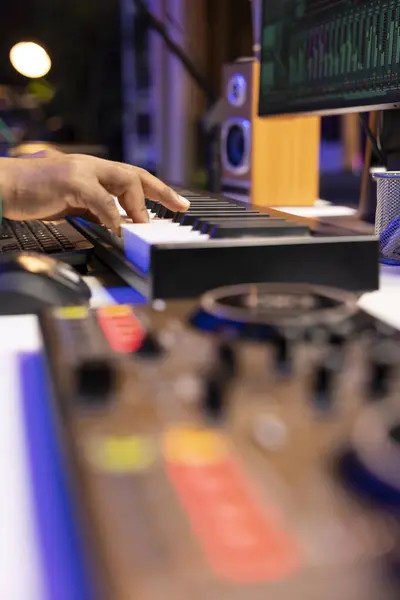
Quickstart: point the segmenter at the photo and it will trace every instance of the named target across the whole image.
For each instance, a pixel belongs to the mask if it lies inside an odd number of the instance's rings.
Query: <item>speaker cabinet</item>
[[[222,192],[228,196],[246,199],[253,204],[261,206],[312,206],[318,197],[319,185],[319,165],[320,117],[293,116],[260,118],[258,112],[260,66],[258,60],[250,59],[225,65],[223,76],[223,115],[221,131]]]

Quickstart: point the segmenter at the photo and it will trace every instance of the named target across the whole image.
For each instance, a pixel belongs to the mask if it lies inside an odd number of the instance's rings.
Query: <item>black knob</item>
[[[156,336],[152,333],[148,332],[143,339],[141,344],[139,348],[135,352],[136,355],[141,356],[145,358],[149,358],[153,359],[158,358],[162,355],[164,350]]]
[[[205,413],[207,417],[213,420],[220,420],[224,414],[224,382],[220,378],[212,377],[206,383],[204,403]]]
[[[80,402],[87,404],[101,405],[106,404],[113,398],[117,387],[117,373],[115,364],[109,359],[97,358],[99,359],[92,359],[84,360],[75,367],[75,391],[76,396]]]
[[[324,411],[330,408],[333,398],[332,393],[333,389],[333,375],[331,369],[325,364],[320,364],[316,369],[314,377],[313,390],[312,389],[314,407],[318,410]]]
[[[370,366],[369,395],[372,400],[380,400],[386,397],[389,391],[390,378],[392,369],[390,364],[383,362],[377,361],[371,363]]]
[[[290,375],[292,372],[291,347],[291,341],[282,333],[278,333],[274,338],[272,342],[274,354],[275,367],[279,374],[284,375]]]
[[[316,362],[311,391],[314,408],[318,411],[325,412],[329,412],[333,407],[335,399],[335,386],[336,376],[342,371],[346,357],[345,347],[346,343],[345,331],[335,327],[320,327],[313,330],[309,340],[313,344],[316,357]]]
[[[343,349],[344,345],[345,345],[346,339],[341,333],[333,331],[329,333],[328,338],[328,343],[331,347],[336,349],[339,350]]]
[[[228,342],[223,341],[218,347],[218,358],[219,362],[220,376],[229,380],[237,374],[237,369],[238,369],[236,353],[234,347]]]
[[[391,381],[396,364],[398,364],[398,342],[385,332],[378,332],[371,338],[371,345],[369,349],[369,377],[368,388],[370,399],[378,401],[384,398],[389,394]]]
[[[228,382],[225,374],[218,369],[217,369],[206,377],[204,387],[203,407],[206,419],[209,419],[213,421],[219,421],[224,418],[228,400],[227,396],[228,392]]]
[[[326,412],[331,410],[334,404],[335,379],[340,370],[343,363],[343,354],[337,350],[328,347],[325,351],[323,349],[321,358],[315,368],[311,392],[314,407],[317,411]]]

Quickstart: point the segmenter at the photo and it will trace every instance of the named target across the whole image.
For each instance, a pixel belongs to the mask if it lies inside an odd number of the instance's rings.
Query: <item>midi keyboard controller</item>
[[[80,219],[74,219],[73,224],[93,244],[95,254],[125,281],[147,297],[155,299],[195,298],[207,290],[226,285],[275,282],[326,285],[359,292],[377,289],[379,284],[378,242],[371,227],[359,228],[349,222],[344,226],[324,221],[302,219],[273,209],[266,210],[230,199],[182,189],[176,190],[191,201],[190,209],[185,213],[174,213],[154,201],[146,200],[150,222],[146,224],[133,224],[124,216],[121,236],[116,236],[103,227]]]

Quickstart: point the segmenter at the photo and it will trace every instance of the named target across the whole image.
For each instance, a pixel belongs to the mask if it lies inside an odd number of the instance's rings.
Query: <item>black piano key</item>
[[[238,218],[239,219],[244,222],[252,222],[260,223],[258,222],[266,223],[272,218],[268,215],[264,215],[256,212],[248,212],[226,218],[222,217],[212,218],[214,217],[204,218],[198,219],[194,225],[192,229],[200,231],[203,233],[207,233],[210,226],[215,224],[217,225],[232,221],[237,222]]]
[[[205,206],[219,207],[223,207],[223,206],[232,208],[236,209],[237,208],[243,210],[244,210],[248,207],[246,205],[242,205],[234,204],[228,201],[203,201],[201,202],[192,202],[190,206],[190,208],[194,207],[198,208],[207,207]]]
[[[214,239],[219,238],[258,237],[274,237],[297,236],[305,236],[309,235],[309,227],[292,222],[279,219],[271,219],[268,223],[263,226],[254,224],[247,224],[243,223],[214,225],[211,231],[209,231],[210,237]]]
[[[251,209],[244,207],[240,207],[233,205],[228,205],[230,204],[224,205],[219,204],[217,205],[202,205],[204,206],[198,205],[190,206],[189,210],[193,212],[196,211],[214,211],[212,210],[219,211],[232,211],[244,213]]]
[[[218,199],[205,196],[196,196],[194,197],[186,197],[192,202],[217,202],[222,201]],[[224,201],[226,200],[221,200]]]
[[[225,204],[228,205],[232,205],[232,203],[228,200],[219,200],[213,199],[209,198],[211,199],[191,199],[190,202],[191,205],[204,205],[208,204],[219,205]]]
[[[173,218],[173,221],[180,223],[189,215],[194,215],[197,217],[210,217],[213,215],[218,216],[216,215],[224,216],[227,214],[244,214],[245,211],[235,210],[230,209],[232,208],[223,208],[217,209],[209,208],[205,208],[202,210],[198,209],[189,209],[188,211],[180,213],[176,213]]]
[[[162,205],[160,205],[160,206],[157,210],[156,214],[158,218],[163,219],[171,219],[175,216],[175,212]]]
[[[180,222],[182,215],[189,213],[196,212],[200,213],[201,212],[206,212],[208,213],[212,211],[217,210],[214,206],[205,207],[199,208],[201,207],[196,207],[190,206],[187,212],[179,212],[175,213],[173,220],[175,222]],[[229,208],[227,207],[220,207],[220,210],[229,210]]]
[[[206,198],[210,197],[205,194],[203,194],[184,189],[177,188],[173,188],[178,194],[188,199],[193,198],[201,198],[206,197]]]
[[[153,200],[146,198],[145,201],[146,208],[153,211],[153,210],[159,203]]]
[[[164,208],[165,208],[161,203],[157,203],[157,205],[155,205],[152,211],[153,212],[154,212],[156,216],[160,216],[160,212],[161,214]]]
[[[229,203],[225,203],[217,202],[211,203],[206,202],[208,203],[191,203],[189,210],[202,210],[209,207],[209,208],[214,209],[227,208],[231,209],[232,208],[234,209],[239,208],[240,210],[244,210],[244,207],[237,207],[236,205],[232,205]]]
[[[204,219],[211,218],[214,216],[219,216],[226,219],[230,218],[234,218],[236,216],[240,219],[240,215],[236,212],[232,211],[216,211],[212,212],[192,212],[184,213],[181,217],[178,222],[182,225],[194,225],[198,219]]]
[[[234,201],[229,198],[215,198],[204,196],[202,197],[194,197],[190,199],[193,202],[225,202],[234,203]]]

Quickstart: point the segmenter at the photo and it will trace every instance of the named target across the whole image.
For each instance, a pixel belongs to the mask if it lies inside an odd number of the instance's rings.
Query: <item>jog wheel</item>
[[[262,341],[288,335],[307,335],[318,327],[334,333],[349,324],[358,311],[356,295],[338,289],[301,284],[259,284],[257,285],[244,285],[221,288],[205,294],[201,299],[199,308],[191,319],[191,323],[199,329],[211,333],[229,335],[235,338],[243,338]]]

